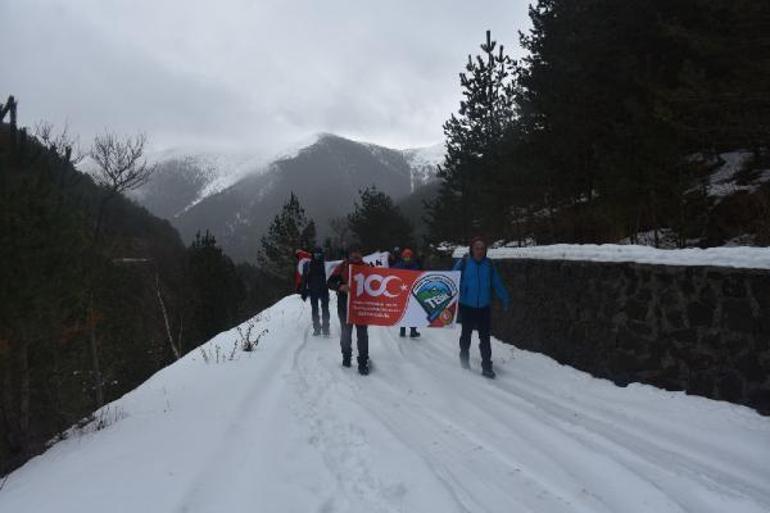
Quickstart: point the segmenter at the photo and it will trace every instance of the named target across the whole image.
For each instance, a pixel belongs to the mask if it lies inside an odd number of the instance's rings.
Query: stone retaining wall
[[[636,381],[660,387],[748,405],[766,415],[770,414],[770,271],[732,268],[668,266],[628,263],[512,259],[494,261],[512,294],[513,306],[508,313],[494,312],[493,335],[521,348],[545,353],[559,361],[623,385]]]

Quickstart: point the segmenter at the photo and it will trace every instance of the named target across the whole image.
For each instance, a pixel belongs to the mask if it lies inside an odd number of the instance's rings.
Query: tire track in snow
[[[459,425],[453,418],[458,416],[456,410],[453,415],[438,411],[421,396],[397,411],[370,410],[400,438],[408,443],[435,467],[439,468],[455,489],[457,494],[465,497],[466,508],[473,511],[510,511],[525,508],[529,511],[541,511],[546,507],[550,511],[577,511],[594,512],[604,510],[597,499],[588,509],[572,503],[565,492],[548,480],[534,477],[534,472],[528,472],[524,463],[516,458],[502,453],[503,443],[493,447],[490,440]],[[392,390],[391,396],[406,397],[394,383],[403,383],[408,377],[401,369],[401,379],[395,380],[377,376],[383,388]],[[423,437],[430,432],[434,442],[426,448],[412,442]],[[445,387],[454,380],[440,380],[435,384]],[[467,470],[472,462],[474,469],[470,484]],[[425,370],[412,363],[405,368],[420,371]],[[483,382],[473,380],[473,387],[483,386]],[[512,490],[513,483],[519,483],[520,487]],[[475,496],[485,499],[483,503],[479,503]],[[465,476],[459,475],[458,470],[465,471]],[[458,362],[455,370],[461,375]],[[380,388],[378,396],[386,395]],[[451,391],[444,389],[443,393],[450,395]]]
[[[693,453],[698,456],[698,451],[687,451],[689,440],[677,439],[675,443],[669,442],[673,435],[661,429],[654,430],[655,436],[651,436],[635,424],[620,424],[617,413],[605,410],[601,414],[591,413],[592,408],[582,404],[576,409],[574,402],[569,402],[555,393],[547,394],[512,375],[511,379],[498,381],[492,385],[500,399],[513,408],[518,405],[511,398],[523,399],[534,408],[542,410],[551,417],[561,419],[584,443],[588,443],[598,452],[617,455],[616,459],[632,470],[644,465],[648,472],[643,477],[652,483],[669,483],[669,479],[681,480],[685,475],[691,481],[696,481],[702,486],[715,490],[719,495],[726,494],[745,499],[749,497],[763,497],[762,509],[770,510],[770,494],[761,488],[762,476],[758,473],[751,475],[726,472],[723,467],[732,467],[729,459],[723,462],[704,461],[703,457],[692,457]],[[667,495],[681,491],[684,487],[668,486]],[[650,473],[659,475],[653,479]],[[683,484],[693,486],[692,482]],[[736,493],[737,489],[744,493]],[[612,412],[615,418],[613,423]]]
[[[340,394],[350,400],[354,391],[353,387],[343,387],[341,381],[333,378],[326,362],[322,361],[315,352],[307,349],[313,344],[326,345],[327,338],[311,340],[309,326],[301,343],[293,353],[292,362],[294,381],[300,401],[293,409],[295,414],[308,428],[308,443],[320,452],[327,468],[334,477],[336,484],[336,492],[329,495],[321,508],[326,512],[337,511],[339,507],[354,511],[395,512],[388,500],[390,490],[399,488],[380,482],[368,463],[372,461],[366,431],[354,423],[342,421],[336,413],[331,395]],[[310,365],[302,365],[303,356],[313,359]]]
[[[182,499],[177,510],[181,513],[197,511],[211,511],[217,507],[207,505],[212,499],[212,488],[220,486],[229,493],[239,493],[244,497],[244,501],[257,500],[254,496],[249,469],[261,463],[260,445],[253,440],[254,428],[263,424],[271,418],[270,412],[274,412],[280,408],[282,395],[286,382],[282,377],[290,373],[291,360],[287,360],[283,344],[277,340],[272,340],[268,337],[258,347],[256,356],[263,359],[260,363],[263,371],[255,376],[244,390],[232,391],[243,395],[228,420],[220,438],[208,455],[201,459],[201,469]],[[281,325],[286,325],[281,318]]]
[[[572,426],[579,438],[593,445],[597,451],[611,452],[629,468],[645,468],[645,475],[649,481],[667,483],[673,479],[680,480],[685,477],[690,481],[697,482],[700,486],[714,490],[719,495],[731,495],[737,498],[762,497],[762,510],[770,511],[770,495],[759,486],[757,482],[762,476],[739,475],[723,470],[731,465],[728,459],[721,467],[717,463],[694,457],[692,451],[677,450],[669,444],[655,442],[667,434],[661,432],[656,438],[648,437],[635,426],[623,425],[605,418],[592,415],[587,415],[583,412],[576,417],[575,411],[570,415],[570,406],[561,401],[530,390],[525,390],[518,384],[512,383],[518,397],[524,398],[532,404],[536,404],[551,415]],[[693,482],[673,486],[669,485],[667,493],[671,494],[685,489],[684,485],[693,486]],[[682,444],[686,444],[686,440],[679,440]]]
[[[528,404],[532,420],[560,430],[568,437],[572,437],[576,442],[590,449],[595,456],[605,455],[652,487],[660,491],[663,495],[683,509],[687,509],[676,497],[695,484],[700,490],[712,488],[715,492],[712,498],[716,501],[725,494],[746,499],[746,511],[765,511],[766,504],[758,505],[750,497],[765,494],[761,489],[750,487],[747,494],[737,494],[734,487],[720,485],[720,480],[724,479],[732,485],[746,480],[733,478],[710,466],[706,467],[680,453],[670,453],[650,440],[618,431],[617,427],[609,422],[581,414],[580,419],[589,419],[590,427],[575,421],[573,406],[559,401],[557,397],[550,398],[542,393],[530,394],[523,392],[517,383],[515,376],[488,384],[490,393],[498,398],[501,403],[496,406],[506,405],[508,411],[520,410],[523,401]],[[423,364],[428,365],[427,357],[422,355]],[[434,375],[438,372],[435,366],[430,368]],[[516,390],[505,390],[504,385],[510,386]],[[701,499],[702,504],[707,505],[710,501]],[[640,466],[644,466],[646,472],[640,472]],[[712,510],[720,511],[718,505]],[[644,445],[653,445],[653,450]],[[671,484],[671,480],[677,481],[676,485]],[[662,465],[658,458],[665,460]],[[446,380],[448,376],[440,376]],[[489,420],[494,421],[494,416]]]
[[[598,460],[615,467],[616,473],[620,472],[638,486],[651,486],[658,494],[659,507],[666,507],[666,511],[680,511],[676,501],[636,472],[633,468],[629,468],[600,451],[576,439],[547,415],[535,415],[525,421],[521,421],[521,415],[517,414],[517,426],[520,432],[515,432],[500,422],[499,415],[501,405],[489,400],[485,393],[479,396],[468,395],[468,391],[477,391],[488,386],[492,386],[492,382],[478,381],[474,379],[466,382],[471,386],[457,390],[456,394],[465,395],[466,403],[476,409],[475,415],[484,418],[484,422],[478,422],[465,432],[472,433],[474,429],[484,431],[485,435],[480,438],[488,444],[499,448],[511,441],[499,436],[498,432],[509,433],[509,438],[513,436],[524,436],[523,430],[529,433],[527,437],[518,440],[519,445],[528,445],[534,448],[539,447],[539,455],[532,453],[527,458],[537,461],[538,466],[545,466],[550,469],[550,473],[562,473],[562,478],[558,481],[562,486],[565,481],[577,488],[584,471],[582,467],[574,465],[572,461]],[[574,453],[574,458],[559,458],[559,454],[549,450],[549,444],[533,426],[550,428],[549,435],[567,438],[560,444]],[[449,373],[439,370],[433,358],[430,372],[437,377],[436,383],[452,383],[465,374],[456,362]],[[558,497],[578,496],[566,490],[556,491],[553,481],[540,472],[540,479],[543,483],[543,487]],[[451,412],[443,418],[457,418],[456,412]],[[500,451],[492,449],[489,454],[500,456]],[[419,368],[425,368],[427,363],[423,361]],[[479,402],[486,403],[487,407],[481,408]],[[496,433],[489,426],[498,426]],[[598,506],[594,504],[590,508],[593,512]],[[485,447],[484,442],[480,442],[480,446]],[[570,467],[572,470],[564,474]],[[516,412],[516,407],[510,410]]]

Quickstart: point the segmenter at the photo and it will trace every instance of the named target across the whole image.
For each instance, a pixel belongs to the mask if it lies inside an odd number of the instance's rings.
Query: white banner
[[[389,268],[389,252],[376,252],[365,256],[363,258],[364,263],[368,264],[373,267],[380,267]],[[333,261],[325,261],[325,268],[327,279],[338,265],[341,264],[342,260],[337,260]]]

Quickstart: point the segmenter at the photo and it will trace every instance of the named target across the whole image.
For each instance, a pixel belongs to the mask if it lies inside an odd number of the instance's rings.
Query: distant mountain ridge
[[[211,153],[190,154],[167,152],[157,156],[158,170],[152,181],[136,193],[135,199],[156,215],[169,219],[180,232],[185,241],[190,242],[199,230],[212,232],[228,254],[237,261],[253,261],[262,235],[291,193],[295,193],[308,214],[316,223],[319,239],[331,233],[330,220],[347,214],[351,210],[360,190],[373,185],[398,201],[435,180],[438,165],[443,159],[443,145],[403,150],[392,149],[374,144],[355,141],[331,134],[318,134],[310,144],[284,153],[272,162],[255,154],[222,155]]]

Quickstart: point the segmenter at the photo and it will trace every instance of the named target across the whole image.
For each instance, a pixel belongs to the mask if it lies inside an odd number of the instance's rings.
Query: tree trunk
[[[22,445],[26,448],[26,439],[29,432],[30,420],[31,389],[30,384],[29,361],[29,342],[26,337],[26,333],[22,333],[22,340],[20,340],[18,357],[19,401],[18,412],[19,416],[18,421],[19,433]]]
[[[180,360],[180,352],[174,343],[169,320],[166,308],[161,294],[159,282],[159,276],[160,275],[156,274],[156,292],[164,322],[169,344],[174,355],[176,360]],[[181,337],[181,324],[180,326],[180,339]]]
[[[7,358],[4,358],[2,380],[2,418],[1,418],[3,430],[6,445],[12,450],[18,443],[16,439],[18,428],[17,416],[18,414],[15,410],[14,401],[11,358],[13,352],[9,351]],[[0,467],[0,472],[4,471],[1,465]]]
[[[92,369],[94,381],[94,388],[96,396],[96,404],[97,408],[101,408],[104,404],[103,381],[99,357],[98,342],[96,332],[96,318],[93,303],[93,295],[90,302],[89,313],[90,349],[92,364]]]

